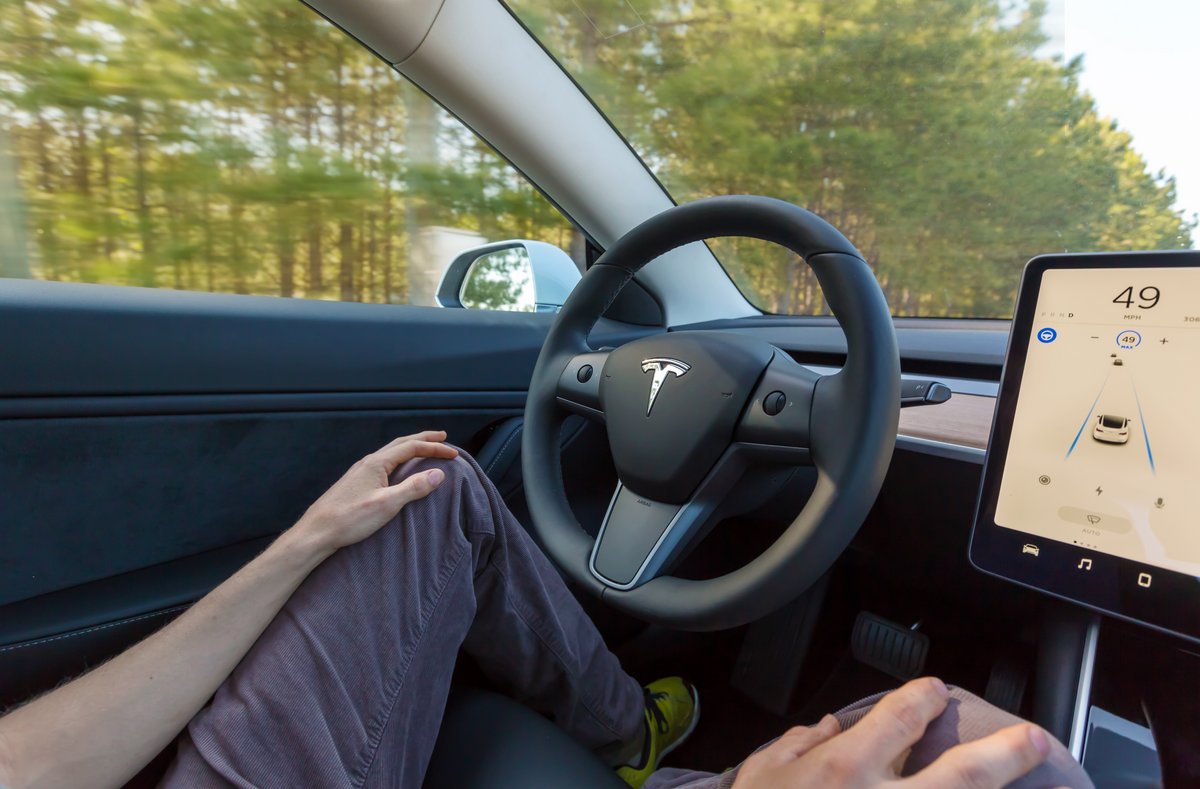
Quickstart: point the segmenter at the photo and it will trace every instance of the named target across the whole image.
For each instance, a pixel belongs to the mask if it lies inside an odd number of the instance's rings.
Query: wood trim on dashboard
[[[987,447],[995,405],[995,397],[962,394],[956,393],[946,403],[901,409],[898,431],[901,435],[982,449]]]

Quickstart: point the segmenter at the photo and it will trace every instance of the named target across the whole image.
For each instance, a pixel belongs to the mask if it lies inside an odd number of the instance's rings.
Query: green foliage
[[[0,0],[0,275],[394,303],[415,299],[422,251],[417,231],[438,225],[473,231],[487,239],[534,238],[567,247],[578,244],[576,232],[512,168],[383,64],[295,0]],[[1002,0],[643,0],[586,0],[589,23],[573,0],[518,0],[519,13],[577,76],[680,200],[721,193],[764,193],[810,207],[844,230],[871,260],[896,314],[1006,316],[1022,263],[1041,251],[1188,247],[1194,225],[1176,208],[1173,180],[1148,171],[1129,134],[1099,112],[1077,83],[1081,65],[1040,58],[1042,2],[1013,6]],[[825,306],[806,266],[761,242],[728,238],[713,245],[741,287],[765,309],[780,312],[821,312]]]
[[[569,246],[574,231],[543,198],[493,152],[372,55],[295,0],[40,0],[5,0],[0,9],[0,273],[51,279],[366,301],[409,302],[409,265],[419,251],[415,231],[437,225],[473,231],[494,239],[521,236]]]
[[[680,200],[725,193],[760,193],[786,199],[816,211],[844,231],[872,262],[895,315],[1009,316],[1021,267],[1030,256],[1044,252],[1188,247],[1193,226],[1174,206],[1174,183],[1164,175],[1150,174],[1127,134],[1098,114],[1093,101],[1078,88],[1080,65],[1041,58],[1043,2],[1020,5],[991,0],[713,0],[649,0],[635,4],[644,24],[634,28],[612,3],[588,6],[595,24],[581,22],[573,0],[516,0],[522,17],[564,61]],[[713,246],[736,280],[759,305],[774,312],[821,312],[824,306],[809,270],[788,254],[756,241],[722,240]]]

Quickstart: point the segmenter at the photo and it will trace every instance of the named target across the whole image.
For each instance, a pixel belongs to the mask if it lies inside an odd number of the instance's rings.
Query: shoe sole
[[[667,755],[668,755],[687,740],[693,732],[697,725],[700,718],[700,705],[698,691],[694,686],[690,686],[690,694],[692,698],[694,706],[694,712],[692,720],[688,727],[680,737],[669,746],[659,753],[657,762],[655,766],[656,771]]]

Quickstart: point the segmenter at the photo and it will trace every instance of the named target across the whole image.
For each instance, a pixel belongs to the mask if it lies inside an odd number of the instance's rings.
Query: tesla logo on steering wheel
[[[676,359],[661,357],[643,360],[641,364],[643,372],[653,372],[646,415],[649,415],[661,386],[669,374],[681,377],[689,371],[690,365]]]

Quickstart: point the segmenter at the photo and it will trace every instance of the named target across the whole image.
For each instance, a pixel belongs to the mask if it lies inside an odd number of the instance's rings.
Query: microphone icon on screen
[[[1157,508],[1162,509],[1164,505],[1164,500],[1162,497],[1158,497],[1154,503],[1154,506]]]

